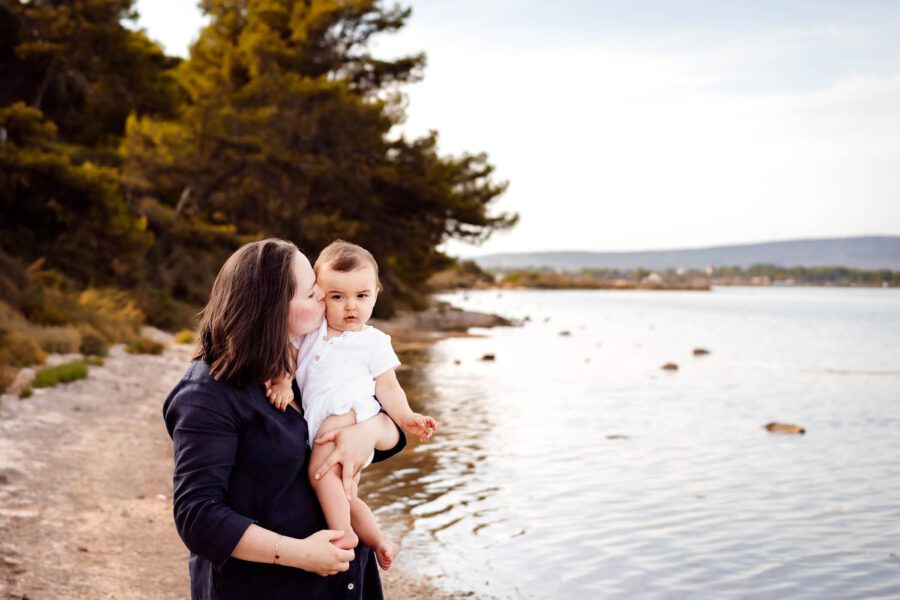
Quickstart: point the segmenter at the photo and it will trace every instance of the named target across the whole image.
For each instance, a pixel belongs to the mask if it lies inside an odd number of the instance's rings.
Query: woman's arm
[[[330,542],[343,536],[344,531],[322,530],[306,538],[300,539],[280,535],[254,524],[247,529],[230,556],[246,561],[277,564],[301,569],[325,576],[348,570],[350,561],[354,558],[354,551],[341,549]]]
[[[342,463],[342,479],[348,498],[353,498],[354,492],[353,477],[361,471],[373,448],[377,450],[387,450],[389,456],[398,452],[406,445],[405,437],[386,413],[380,413],[374,417],[352,426],[329,432],[316,439],[316,443],[334,442],[336,447],[315,474],[317,480],[337,463]]]
[[[328,541],[344,534],[323,530],[303,539],[289,538],[255,525],[252,520],[236,512],[226,504],[225,498],[238,447],[240,423],[219,391],[208,389],[202,385],[186,385],[175,391],[166,401],[164,413],[167,428],[172,438],[175,456],[174,487],[174,515],[177,530],[188,548],[219,567],[231,556],[244,560],[267,563],[275,562],[321,574],[347,570],[349,561],[353,559],[353,552],[338,549]],[[276,542],[282,559],[275,559]]]
[[[225,400],[205,385],[188,383],[178,388],[169,396],[164,407],[164,417],[168,431],[173,440],[174,458],[174,517],[177,530],[185,544],[191,551],[209,560],[217,567],[224,563],[253,521],[231,509],[224,501],[237,450],[239,423]]]

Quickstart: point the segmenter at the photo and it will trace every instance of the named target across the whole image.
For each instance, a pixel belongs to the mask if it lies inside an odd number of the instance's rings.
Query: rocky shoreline
[[[163,399],[185,371],[193,346],[176,344],[169,334],[149,329],[145,333],[167,344],[161,356],[127,354],[121,346],[114,347],[102,366],[91,367],[88,378],[36,391],[25,400],[10,392],[0,397],[0,598],[127,598],[136,600],[187,597],[187,551],[172,525],[172,450],[160,413]],[[435,307],[421,314],[401,314],[392,321],[373,323],[391,333],[399,352],[452,335],[466,335],[467,328],[511,324],[502,318]],[[441,599],[469,596],[448,594],[402,567],[402,553],[396,568],[382,575],[386,598]],[[17,381],[16,390],[26,386],[33,374],[24,372]]]

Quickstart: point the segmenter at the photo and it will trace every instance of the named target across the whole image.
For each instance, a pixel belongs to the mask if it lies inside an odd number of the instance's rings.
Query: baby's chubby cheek
[[[336,323],[341,321],[342,317],[342,313],[340,309],[333,306],[328,306],[326,303],[325,318],[329,323]]]

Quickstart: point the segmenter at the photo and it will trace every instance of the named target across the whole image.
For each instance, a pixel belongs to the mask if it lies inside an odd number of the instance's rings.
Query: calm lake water
[[[447,339],[418,354],[408,356],[401,378],[414,407],[437,418],[441,429],[435,438],[365,472],[362,491],[385,527],[404,543],[397,567],[451,590],[472,590],[478,598],[608,598],[624,597],[900,598],[900,289],[716,288],[711,292],[487,291],[444,296],[456,306],[530,320],[521,327],[472,331],[484,337]],[[772,420],[805,426],[807,435],[772,434],[762,427]],[[667,361],[680,365],[676,373],[659,369]],[[709,348],[710,356],[694,357],[696,347]],[[493,363],[478,360],[485,352],[497,355]]]

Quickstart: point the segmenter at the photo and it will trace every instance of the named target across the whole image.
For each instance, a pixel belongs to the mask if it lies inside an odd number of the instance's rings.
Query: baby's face
[[[339,331],[359,331],[370,318],[374,307],[377,295],[377,285],[375,271],[370,265],[348,272],[338,272],[326,267],[320,268],[317,279],[317,284],[325,292],[325,318],[332,329]]]

